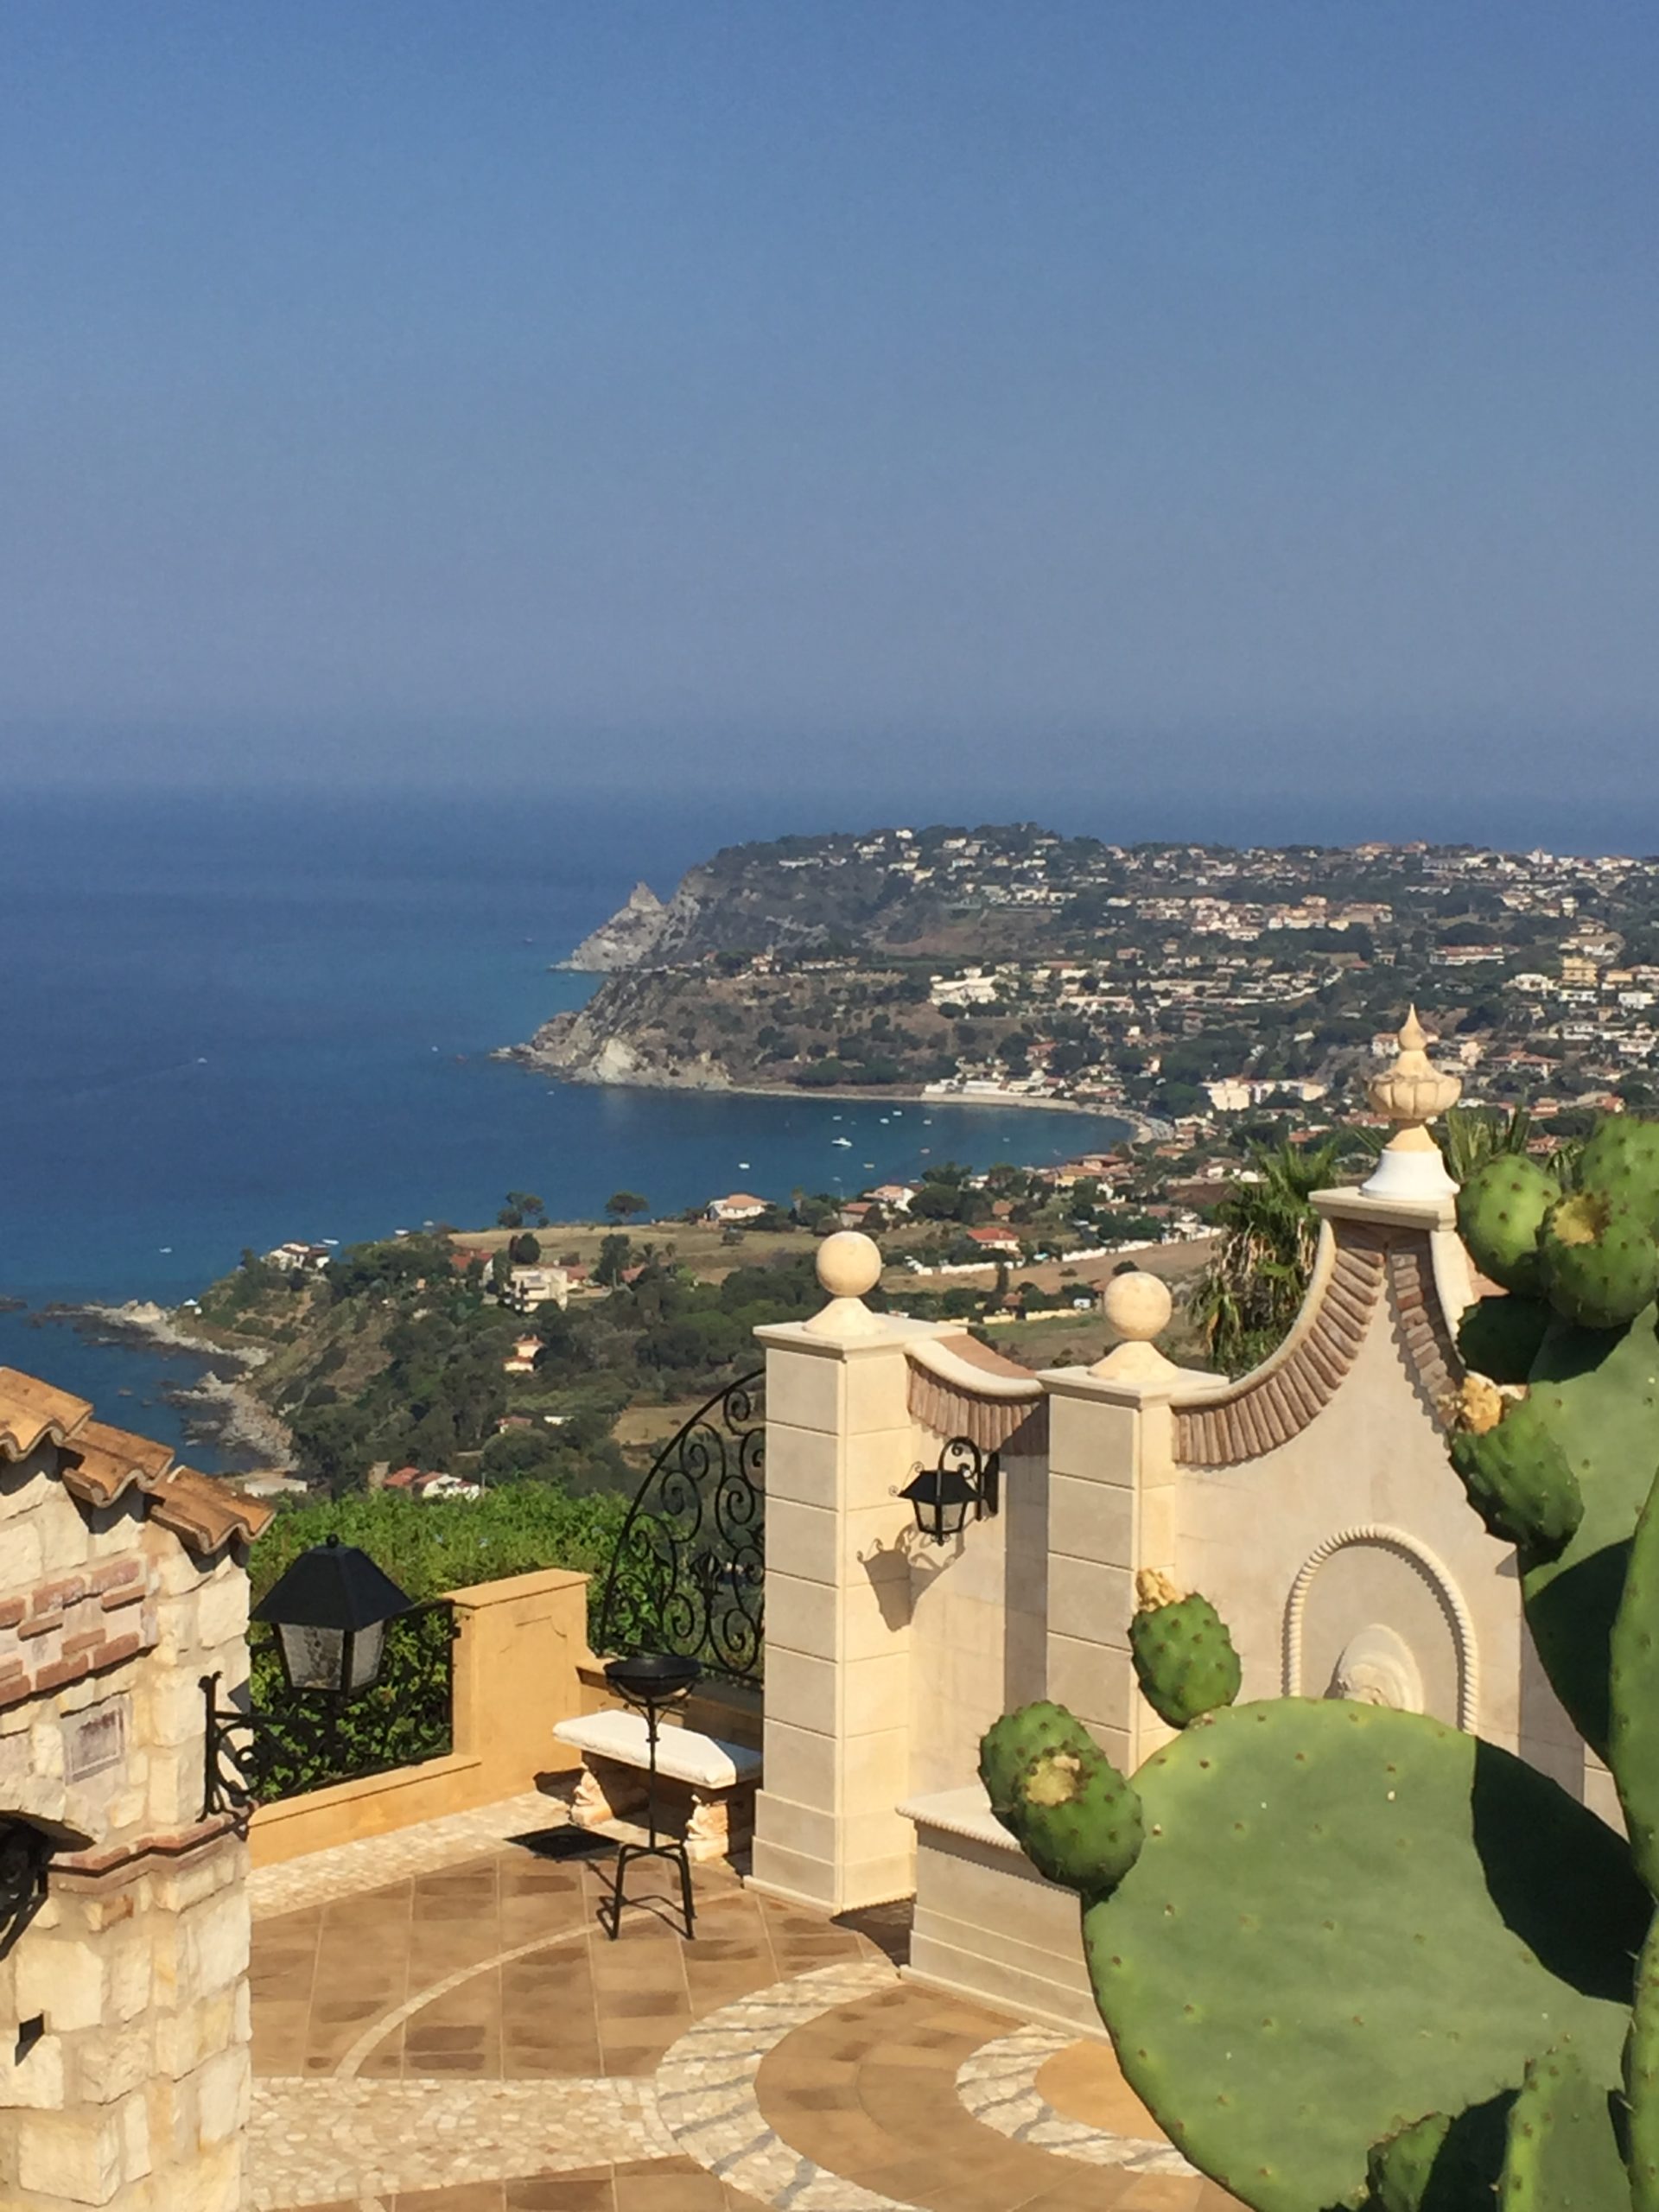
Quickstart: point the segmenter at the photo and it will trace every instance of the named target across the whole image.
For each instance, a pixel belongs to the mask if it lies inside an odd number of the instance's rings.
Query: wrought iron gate
[[[594,1630],[594,1648],[606,1656],[660,1651],[694,1658],[710,1676],[741,1682],[759,1679],[763,1663],[765,1457],[764,1371],[756,1371],[726,1387],[697,1410],[658,1454],[632,1503],[608,1569]]]

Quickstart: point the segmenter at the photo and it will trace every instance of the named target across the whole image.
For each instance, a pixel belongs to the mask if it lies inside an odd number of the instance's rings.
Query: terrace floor
[[[665,1912],[631,1908],[615,1944],[594,1923],[611,1855],[568,1827],[550,1800],[528,1798],[254,1875],[252,2204],[257,2212],[1230,2212],[1234,2201],[1184,2165],[1125,2087],[1106,2046],[1031,2026],[900,1979],[901,1922],[834,1923],[760,1898],[722,1866],[698,1868],[696,1939],[683,1943]],[[649,1866],[631,1878],[641,1893],[654,1886]]]

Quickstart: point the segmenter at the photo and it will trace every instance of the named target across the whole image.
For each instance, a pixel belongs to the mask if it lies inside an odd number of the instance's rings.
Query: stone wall
[[[0,1809],[75,1835],[51,1861],[45,1900],[0,1961],[0,2200],[10,2212],[69,2212],[69,2207],[110,2206],[116,2212],[234,2212],[242,2202],[241,2156],[248,2093],[246,1847],[228,1815],[203,1818],[204,1720],[200,1676],[218,1672],[226,1698],[247,1676],[245,1549],[264,1512],[173,1463],[166,1450],[96,1422],[86,1403],[10,1370],[0,1370]]]

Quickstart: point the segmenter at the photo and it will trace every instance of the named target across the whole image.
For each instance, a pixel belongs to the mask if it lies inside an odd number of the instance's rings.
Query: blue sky
[[[1648,5],[1402,0],[1386,5],[776,0],[228,7],[80,3],[0,10],[0,771],[21,780],[348,780],[806,793],[844,788],[1058,816],[1070,796],[1116,787],[1212,817],[1322,786],[1359,827],[1377,790],[1438,791],[1461,823],[1496,797],[1548,809],[1649,783],[1659,687],[1656,383],[1659,13]]]

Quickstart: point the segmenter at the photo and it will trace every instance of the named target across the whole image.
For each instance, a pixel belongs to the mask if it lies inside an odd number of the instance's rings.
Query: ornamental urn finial
[[[1398,1033],[1399,1054],[1384,1071],[1369,1079],[1367,1089],[1371,1106],[1383,1118],[1395,1124],[1395,1132],[1382,1153],[1376,1170],[1362,1187],[1365,1195],[1387,1198],[1443,1198],[1456,1190],[1427,1124],[1454,1104],[1461,1095],[1461,1077],[1435,1068],[1426,1050],[1429,1040],[1413,1004]]]

